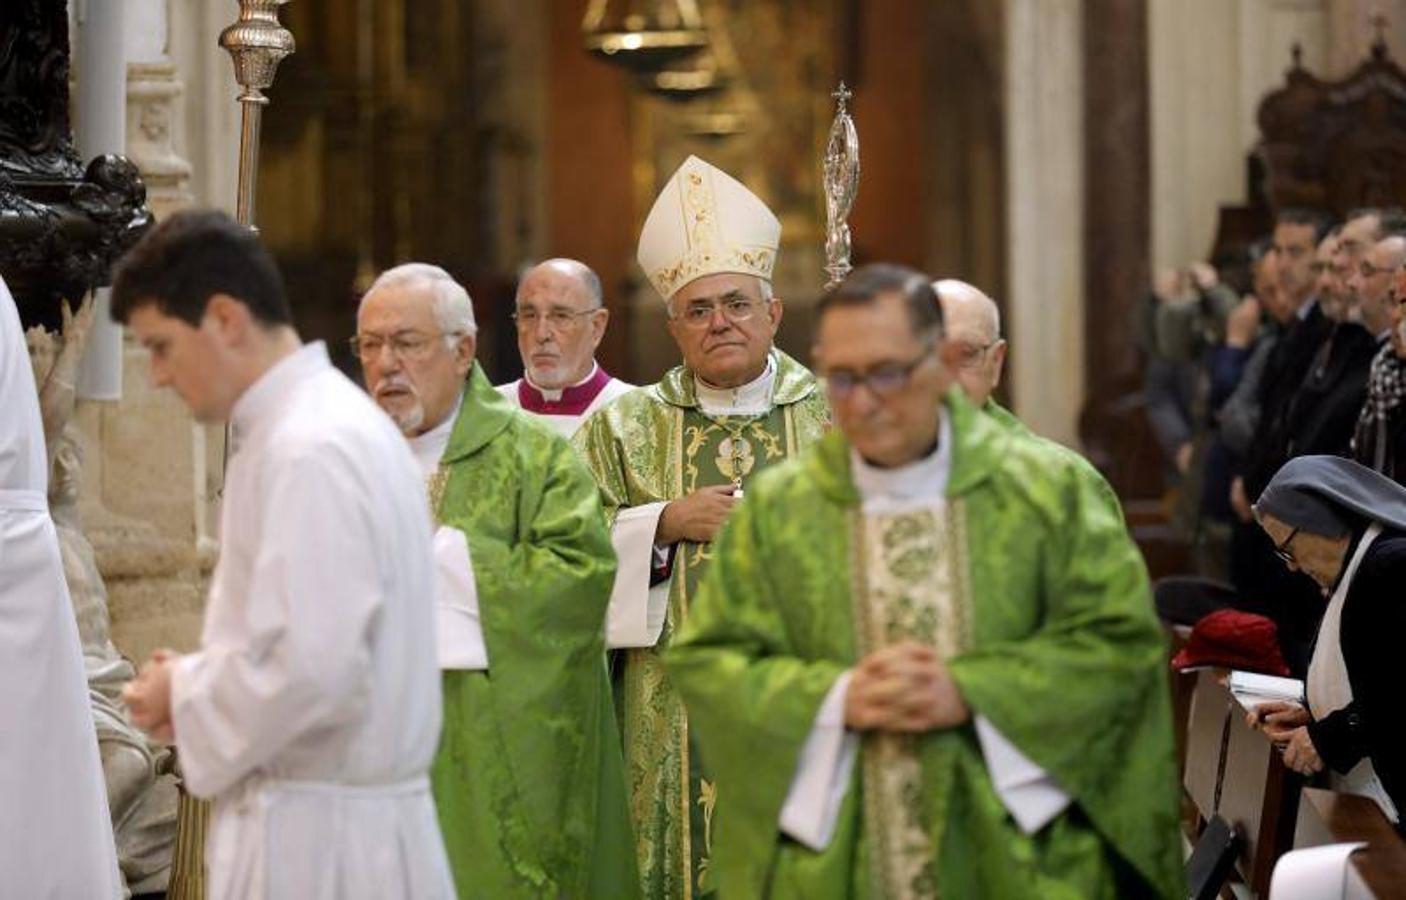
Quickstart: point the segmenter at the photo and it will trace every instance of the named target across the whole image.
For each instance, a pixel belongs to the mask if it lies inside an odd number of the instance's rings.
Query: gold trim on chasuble
[[[441,506],[449,478],[449,471],[441,462],[433,473],[426,478],[426,491],[433,524],[437,528],[444,524],[441,512]]]
[[[866,515],[856,510],[850,514],[850,543],[855,621],[862,655],[909,638],[933,646],[943,660],[969,647],[971,618],[964,508],[961,499],[902,513]],[[864,826],[869,849],[872,896],[889,900],[928,900],[939,896],[930,826],[923,805],[923,774],[918,754],[919,736],[873,732],[865,734],[862,743]]]
[[[759,447],[763,458],[769,461],[794,456],[797,443],[792,408],[782,406],[784,439],[779,439],[765,428],[771,414],[743,418],[739,424],[728,420],[740,417],[709,419],[709,425],[685,427],[685,409],[678,407],[673,408],[673,440],[669,448],[673,461],[673,497],[681,497],[697,488],[701,473],[696,458],[714,432],[725,431],[733,442],[740,440],[748,447],[745,469],[740,476],[734,476],[735,457],[720,455],[707,462],[717,466],[720,474],[736,483],[752,471],[756,463],[753,446]],[[715,783],[702,778],[697,801],[692,796],[690,779],[691,757],[687,716],[681,716],[677,732],[678,750],[678,858],[683,861],[685,900],[689,900],[698,888],[693,879],[692,831],[691,812],[695,801],[703,812],[705,857],[699,864],[699,880],[706,877],[711,856],[712,826],[719,793]],[[674,578],[678,585],[677,623],[681,624],[688,611],[690,600],[688,571],[712,558],[709,544],[697,544],[688,551],[676,553]],[[656,669],[648,677],[664,681],[663,669]],[[656,737],[663,736],[659,728],[646,728],[645,732]],[[659,859],[658,848],[650,847],[649,857]],[[664,684],[653,684],[650,692],[664,690]],[[667,632],[673,633],[678,624],[671,622]],[[651,837],[646,834],[639,839],[649,844]]]

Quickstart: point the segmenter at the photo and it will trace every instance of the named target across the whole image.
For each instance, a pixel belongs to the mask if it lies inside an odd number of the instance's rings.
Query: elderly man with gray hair
[[[619,740],[604,660],[604,620],[617,562],[595,484],[584,464],[554,428],[515,408],[493,388],[475,358],[476,328],[470,296],[446,271],[434,266],[412,262],[384,272],[361,300],[354,343],[370,393],[406,435],[422,469],[435,521],[437,652],[443,679],[444,729],[430,778],[459,897],[637,897],[638,879],[627,809]]]

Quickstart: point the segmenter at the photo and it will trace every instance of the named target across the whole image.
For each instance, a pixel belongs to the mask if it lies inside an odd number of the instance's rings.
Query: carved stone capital
[[[177,120],[178,105],[185,89],[173,61],[128,63],[127,96],[127,154],[137,166],[147,186],[149,204],[157,218],[191,205],[194,199],[189,187],[192,173],[191,164],[176,151],[173,136]]]

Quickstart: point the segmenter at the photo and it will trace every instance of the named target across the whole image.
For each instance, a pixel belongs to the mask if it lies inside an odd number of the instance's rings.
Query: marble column
[[[1084,395],[1084,206],[1082,0],[1005,0],[1005,108],[1007,217],[1007,333],[1011,343],[1010,380],[1015,411],[1037,432],[1070,445],[1076,443],[1078,418]]]
[[[78,77],[75,117],[75,146],[84,162],[104,154],[123,154],[125,149],[124,96],[125,83],[124,36],[125,0],[78,0],[70,10],[76,38],[75,69]],[[86,353],[77,375],[76,386],[80,399],[112,401],[120,399],[122,391],[122,329],[110,319],[110,289],[101,287],[94,292],[96,312]],[[80,298],[69,298],[75,305]]]

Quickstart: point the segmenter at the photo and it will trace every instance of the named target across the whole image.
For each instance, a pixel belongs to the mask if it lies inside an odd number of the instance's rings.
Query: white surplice
[[[223,500],[221,557],[214,573],[199,652],[180,657],[173,676],[172,695],[176,743],[189,791],[215,800],[206,853],[210,899],[450,898],[454,893],[427,778],[441,723],[440,679],[435,654],[430,517],[422,479],[403,437],[366,395],[330,365],[324,344],[307,345],[271,368],[238,399],[231,413],[231,448]]]
[[[844,698],[853,670],[843,673],[826,694],[807,738],[779,818],[779,829],[812,850],[823,850],[829,843],[857,755],[859,736],[845,727],[843,717]],[[976,733],[994,789],[1018,825],[1028,834],[1037,832],[1066,808],[1071,799],[1045,771],[1023,754],[981,714],[974,715]],[[891,514],[944,505],[951,464],[952,428],[945,412],[940,421],[938,447],[933,453],[906,466],[884,470],[868,464],[852,450],[851,469],[864,514]]]
[[[437,658],[441,669],[488,671],[487,647],[483,634],[476,582],[466,535],[454,526],[442,525],[434,533],[435,595]],[[450,414],[441,422],[420,435],[409,438],[409,444],[427,484],[436,474],[462,408],[462,394]]]
[[[78,631],[62,569],[58,540],[47,506],[48,469],[44,435],[33,374],[15,302],[0,279],[0,686],[0,884],[0,898],[115,898],[123,894]]]
[[[619,510],[612,528],[612,542],[617,555],[618,567],[607,611],[606,638],[608,649],[652,647],[659,641],[666,618],[670,585],[668,578],[652,586],[653,573],[667,561],[667,548],[656,545],[655,538],[659,520],[668,502],[655,502]],[[710,417],[767,415],[772,410],[776,369],[774,361],[769,355],[765,369],[759,377],[737,388],[717,388],[695,377],[695,392],[702,413]]]

